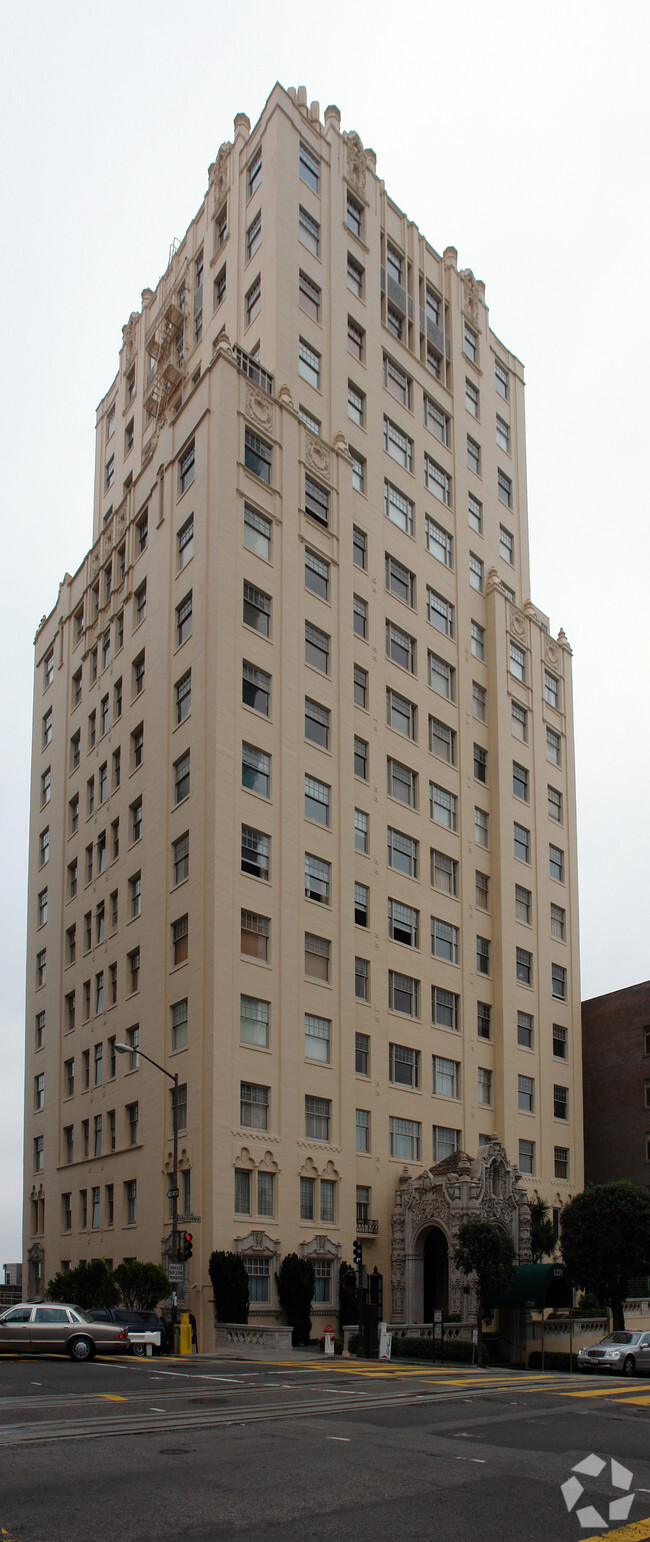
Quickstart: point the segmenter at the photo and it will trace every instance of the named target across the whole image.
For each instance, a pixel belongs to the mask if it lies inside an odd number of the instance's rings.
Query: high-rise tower
[[[124,327],[119,370],[98,409],[93,546],[37,630],[31,820],[27,1017],[26,1250],[32,1294],[63,1265],[96,1256],[158,1258],[170,1226],[171,1084],[137,1055],[137,1046],[179,1076],[179,1209],[195,1238],[188,1282],[205,1337],[211,1316],[206,1260],[213,1247],[240,1250],[249,1270],[253,1313],[276,1312],[275,1269],[285,1252],[302,1251],[316,1263],[316,1326],[336,1308],[339,1259],[350,1259],[356,1234],[384,1276],[386,1316],[390,1316],[390,1222],[398,1180],[498,1134],[528,1187],[557,1208],[583,1184],[575,810],[570,647],[530,598],[522,366],[490,329],[483,284],[458,266],[454,247],[439,255],[385,192],[372,151],[340,126],[340,113],[276,85],[253,132],[243,113],[210,169],[207,195],[163,275]]]

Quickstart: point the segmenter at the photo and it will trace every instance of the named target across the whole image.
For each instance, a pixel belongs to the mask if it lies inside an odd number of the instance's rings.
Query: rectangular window
[[[187,566],[193,555],[194,525],[194,518],[192,514],[178,532],[177,539],[177,568],[180,572]]]
[[[482,560],[473,553],[470,552],[469,559],[469,578],[470,586],[478,592],[482,594],[484,587],[484,565]]]
[[[255,153],[247,168],[247,199],[249,200],[260,186],[262,177],[262,150],[260,146]]]
[[[190,787],[190,752],[188,751],[174,763],[174,804],[176,805],[189,795]]]
[[[409,535],[413,535],[414,511],[414,505],[412,501],[390,482],[385,479],[384,486],[384,501],[386,517],[400,529]]]
[[[271,625],[271,597],[244,579],[243,588],[243,622],[263,636],[269,637]]]
[[[270,947],[270,923],[269,919],[242,909],[241,914],[241,953],[268,962]]]
[[[549,846],[549,871],[551,877],[560,882],[564,882],[564,854],[562,850],[551,843]]]
[[[511,705],[511,725],[513,735],[525,743],[528,737],[527,728],[528,715],[526,710],[518,703],[512,700]]]
[[[368,607],[366,601],[357,595],[353,595],[353,627],[354,633],[364,639],[367,637],[368,621]]]
[[[440,851],[433,849],[431,853],[431,886],[440,892],[448,894],[453,897],[457,897],[458,889],[458,862]]]
[[[427,620],[438,630],[452,639],[454,636],[455,626],[454,605],[427,585],[426,598],[426,606]]]
[[[431,951],[433,956],[455,964],[459,962],[459,928],[444,921],[431,917]]]
[[[529,1049],[533,1048],[533,1018],[529,1013],[518,1011],[517,1016],[517,1041],[519,1046]]]
[[[262,222],[261,213],[259,210],[251,222],[246,232],[246,261],[249,261],[257,250],[261,242],[262,232]]]
[[[498,469],[498,496],[500,501],[511,509],[513,504],[512,491],[512,481],[510,477],[500,469]]]
[[[234,1209],[236,1214],[245,1215],[250,1215],[251,1211],[250,1186],[251,1173],[246,1170],[235,1169],[234,1176],[235,1187],[234,1192]]]
[[[416,1090],[420,1085],[420,1052],[402,1045],[390,1043],[389,1048],[389,1081],[394,1084],[410,1087]]]
[[[270,1004],[266,1001],[243,995],[240,998],[240,1042],[268,1049],[269,1043],[270,1019]]]
[[[535,1148],[535,1143],[531,1141],[519,1139],[519,1168],[522,1174],[527,1174],[532,1175],[534,1172]]]
[[[407,1161],[419,1161],[421,1145],[421,1126],[419,1122],[399,1118],[389,1117],[389,1155]]]
[[[551,967],[552,983],[552,994],[555,999],[566,1000],[567,994],[567,970],[563,967],[553,963]]]
[[[436,784],[430,783],[430,816],[434,822],[452,831],[457,831],[457,796]]]
[[[410,947],[418,947],[419,919],[419,912],[411,907],[389,898],[388,903],[388,937]]]
[[[486,1040],[491,1040],[491,1006],[487,1003],[477,1002],[477,1036]]]
[[[476,936],[476,965],[477,973],[488,977],[491,971],[490,952],[490,944],[489,940],[480,936]]]
[[[355,998],[363,1000],[369,1000],[369,966],[368,961],[357,957],[355,960]],[[356,1035],[357,1039],[367,1037],[363,1035]]]
[[[416,738],[417,710],[414,704],[388,687],[386,694],[386,704],[387,724],[412,740]]]
[[[320,223],[300,204],[299,209],[299,239],[302,245],[315,255],[319,256],[320,236]]]
[[[533,957],[531,952],[522,948],[516,948],[516,977],[518,982],[528,985],[532,985],[532,973]]]
[[[515,910],[516,918],[526,924],[530,925],[532,918],[532,896],[531,891],[519,885],[515,885]]]
[[[368,927],[369,903],[369,891],[368,886],[356,883],[354,887],[354,916],[355,924],[365,927]]]
[[[413,440],[388,417],[384,416],[383,424],[384,442],[384,448],[391,457],[406,470],[413,471]]]
[[[187,960],[189,943],[188,928],[188,916],[185,915],[172,923],[171,928],[172,954],[172,966],[176,967]]]
[[[320,379],[321,357],[319,353],[311,347],[304,339],[300,337],[298,352],[298,374],[316,390],[320,390]]]
[[[432,1126],[433,1142],[433,1164],[438,1164],[453,1155],[460,1148],[461,1132],[451,1128]]]
[[[306,548],[305,555],[305,586],[320,597],[327,600],[329,595],[330,571],[330,563]]]
[[[367,854],[368,850],[368,827],[369,823],[367,813],[355,808],[354,817],[355,849]]]
[[[484,1106],[492,1106],[492,1071],[486,1068],[478,1067],[478,1103]]]
[[[354,774],[364,780],[368,781],[368,752],[369,748],[368,743],[355,735],[354,740]]]
[[[241,870],[266,881],[269,879],[270,846],[270,837],[264,833],[243,824],[241,835]]]
[[[429,716],[429,748],[432,754],[452,765],[456,765],[456,732],[432,716]]]
[[[314,320],[318,322],[320,317],[321,301],[321,289],[306,273],[299,270],[299,307]]]
[[[368,672],[357,665],[354,665],[353,673],[354,691],[354,703],[365,709],[368,704]]]
[[[495,361],[495,385],[497,392],[504,400],[508,400],[510,395],[509,372],[497,358]]]
[[[310,1139],[329,1141],[330,1133],[331,1100],[305,1095],[305,1138]]]
[[[565,1027],[557,1024],[553,1024],[552,1035],[553,1055],[557,1058],[567,1059],[567,1031]]]
[[[357,1109],[355,1118],[356,1128],[356,1150],[359,1152],[370,1152],[370,1112],[366,1110]]]
[[[418,877],[418,841],[390,827],[387,828],[387,858],[388,866],[402,872],[411,877]]]
[[[305,1013],[305,1046],[304,1050],[305,1058],[329,1064],[330,1058],[331,1020]]]
[[[190,592],[180,603],[176,608],[176,633],[178,647],[186,642],[192,634],[192,593]]]
[[[387,761],[387,794],[412,807],[417,807],[417,773],[388,756]]]
[[[346,224],[353,234],[361,240],[363,236],[363,207],[348,189],[346,197]]]
[[[437,986],[432,986],[432,1019],[435,1024],[458,1031],[459,1027],[459,1013],[460,997],[456,994],[452,993]]]
[[[309,853],[305,853],[305,896],[318,903],[330,905],[330,880],[331,868],[330,863],[324,861]]]
[[[561,824],[562,820],[562,793],[556,789],[548,785],[547,791],[548,795],[548,817]]]
[[[548,761],[557,766],[561,764],[561,736],[551,728],[546,727],[546,757]]]
[[[569,1149],[564,1147],[554,1146],[554,1175],[556,1179],[568,1179],[569,1175]]]
[[[514,853],[515,857],[527,863],[530,863],[530,831],[526,828],[515,822],[514,827]]]
[[[305,974],[312,978],[328,983],[330,976],[331,946],[329,940],[309,933],[305,933]]]
[[[388,1003],[391,1010],[416,1018],[419,1014],[419,981],[409,976],[389,970],[388,983]]]
[[[259,749],[243,741],[242,746],[242,787],[266,798],[270,797],[270,781],[271,757]]]
[[[308,698],[305,698],[305,719],[304,730],[306,738],[324,748],[329,748],[330,728],[330,711]]]
[[[355,565],[365,570],[367,565],[367,538],[364,532],[357,527],[353,527],[353,560]]]
[[[325,674],[329,674],[330,637],[310,622],[305,622],[305,662]]]
[[[392,622],[386,620],[386,653],[389,658],[403,669],[415,674],[416,647],[414,638],[404,632]]]
[[[347,286],[350,291],[360,299],[363,299],[364,291],[365,270],[356,260],[349,251],[347,257]]]
[[[473,749],[473,760],[474,778],[483,784],[487,784],[487,774],[488,752],[479,745],[474,744]]]
[[[554,1117],[559,1119],[568,1120],[568,1088],[556,1084],[554,1087]]]
[[[550,908],[551,928],[551,936],[561,941],[565,941],[566,923],[566,914],[565,909],[552,903]]]
[[[187,1046],[188,1038],[188,999],[185,998],[171,1005],[171,1046],[173,1052]]]
[[[534,1107],[534,1080],[528,1076],[518,1075],[518,1107],[520,1111],[529,1112],[533,1113]]]
[[[242,700],[244,704],[266,716],[269,716],[271,676],[265,671],[244,660],[242,666]]]
[[[271,549],[271,521],[245,503],[244,508],[244,544],[250,549],[265,559],[270,561]]]
[[[447,506],[451,506],[452,498],[452,482],[449,474],[425,453],[424,462],[424,477],[425,487],[437,498]]]
[[[305,780],[305,817],[312,819],[325,826],[329,826],[330,786],[306,775]]]
[[[245,431],[244,462],[246,469],[250,471],[266,484],[271,484],[272,451],[271,446],[246,427]]]
[[[189,877],[189,833],[186,832],[172,843],[173,875],[173,883],[175,887]]]
[[[455,701],[455,677],[456,673],[455,668],[438,656],[429,651],[428,656],[428,677],[430,687],[438,694],[451,701]]]
[[[363,427],[365,419],[365,396],[350,380],[348,383],[348,416],[359,426]]]

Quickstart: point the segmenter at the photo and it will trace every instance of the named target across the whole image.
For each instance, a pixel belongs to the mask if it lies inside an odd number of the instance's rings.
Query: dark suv
[[[156,1333],[160,1335],[158,1344],[153,1344],[153,1353],[163,1353],[166,1347],[167,1333],[164,1319],[153,1311],[122,1308],[96,1308],[88,1310],[87,1315],[96,1322],[117,1323],[126,1328],[131,1338],[140,1333]],[[147,1343],[132,1341],[132,1352],[137,1355],[145,1355],[147,1351]]]

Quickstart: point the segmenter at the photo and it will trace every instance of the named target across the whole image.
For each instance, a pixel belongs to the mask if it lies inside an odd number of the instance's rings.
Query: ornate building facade
[[[522,364],[491,328],[484,286],[447,245],[441,255],[388,195],[370,148],[299,90],[274,88],[254,129],[243,113],[209,169],[206,196],[161,277],[123,327],[118,371],[98,406],[92,547],[37,629],[30,841],[24,1245],[31,1294],[80,1258],[167,1257],[173,1144],[169,1081],[143,1055],[178,1075],[178,1212],[194,1238],[184,1286],[208,1343],[212,1313],[206,1261],[214,1247],[239,1250],[249,1273],[253,1316],[277,1316],[277,1260],[295,1250],[315,1260],[315,1328],[336,1310],[339,1264],[362,1237],[367,1265],[391,1279],[391,1217],[404,1219],[404,1270],[393,1261],[391,1315],[423,1311],[440,1258],[423,1234],[422,1204],[432,1202],[431,1226],[446,1228],[443,1207],[506,1204],[513,1233],[522,1223],[521,1194],[538,1192],[555,1208],[583,1184],[571,648],[530,596]],[[503,1196],[489,1186],[496,1169],[505,1173]],[[518,1173],[490,1145],[493,1130]],[[439,1163],[467,1152],[441,1180]]]

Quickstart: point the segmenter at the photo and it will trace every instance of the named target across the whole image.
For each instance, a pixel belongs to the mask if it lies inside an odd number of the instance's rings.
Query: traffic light
[[[191,1233],[187,1232],[183,1232],[180,1236],[180,1251],[181,1261],[185,1262],[191,1258],[192,1254],[193,1238]]]
[[[353,1259],[356,1267],[360,1267],[362,1263],[362,1241],[356,1237],[353,1244]]]

